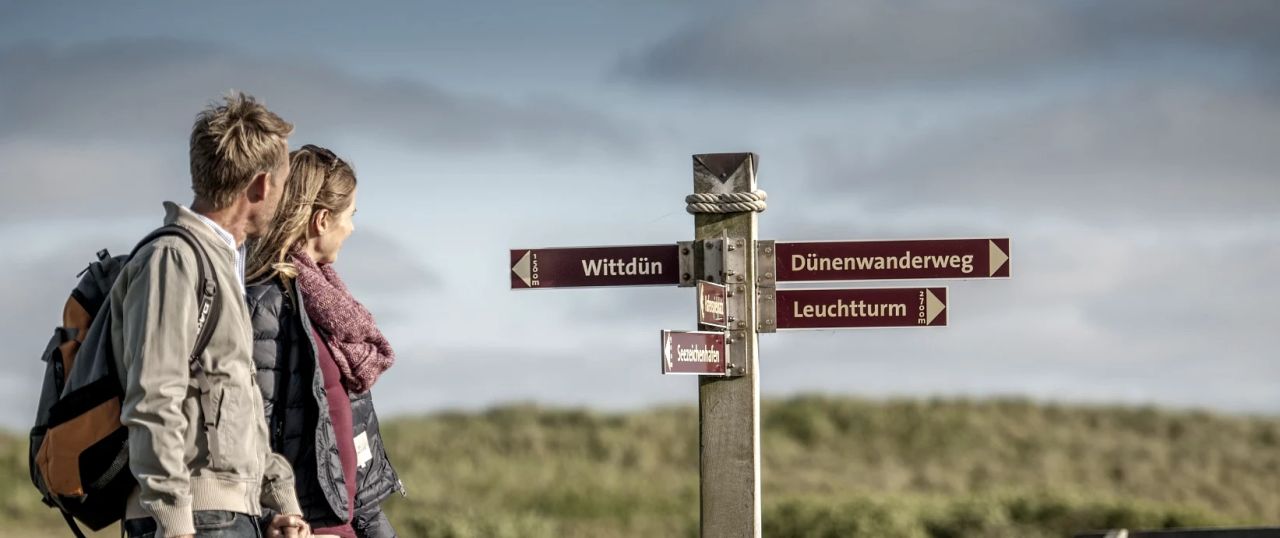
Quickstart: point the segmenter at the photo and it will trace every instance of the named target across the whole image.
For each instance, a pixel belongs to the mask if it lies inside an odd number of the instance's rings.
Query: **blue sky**
[[[306,3],[0,2],[0,246],[9,256],[0,267],[0,365],[0,425],[18,428],[27,422],[41,365],[36,359],[80,268],[102,247],[123,251],[161,219],[160,200],[189,201],[185,140],[194,113],[231,88],[250,91],[298,126],[291,144],[324,144],[355,163],[362,184],[357,229],[338,267],[382,322],[401,359],[374,391],[387,411],[411,412],[524,400],[614,409],[697,401],[693,380],[659,375],[657,331],[693,328],[692,291],[663,288],[514,292],[507,289],[508,248],[663,243],[692,238],[692,218],[682,211],[694,153],[753,151],[761,155],[760,186],[770,192],[770,209],[759,217],[762,238],[782,240],[1005,236],[1013,238],[1013,280],[950,282],[951,326],[940,330],[795,332],[761,336],[762,388],[767,397],[814,391],[867,396],[1020,395],[1041,399],[1199,406],[1235,412],[1280,413],[1276,270],[1280,257],[1280,4],[1262,1],[996,2],[686,2]]]

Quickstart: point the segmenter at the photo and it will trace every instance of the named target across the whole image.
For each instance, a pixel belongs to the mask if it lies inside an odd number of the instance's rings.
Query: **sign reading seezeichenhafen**
[[[659,245],[526,249],[510,250],[511,289],[666,285],[677,285],[680,279],[677,245]]]
[[[934,327],[947,325],[947,289],[943,287],[923,288],[860,288],[838,289],[793,289],[776,291],[777,329],[889,328],[894,327]]]
[[[1008,278],[1010,275],[1010,242],[1008,238],[956,239],[875,241],[776,242],[777,281],[782,282],[878,280]]]
[[[662,352],[662,374],[681,374],[715,376],[725,376],[728,360],[725,333],[705,331],[669,331],[665,330],[661,332]]]

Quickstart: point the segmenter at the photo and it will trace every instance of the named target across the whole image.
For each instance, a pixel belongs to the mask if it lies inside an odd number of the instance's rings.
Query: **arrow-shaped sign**
[[[680,374],[722,376],[727,374],[727,353],[725,333],[721,332],[693,331],[661,331],[663,346],[662,350],[663,360],[663,374]]]
[[[664,339],[664,358],[666,365],[664,372],[674,370],[674,358],[672,338],[670,333],[664,331],[663,335]]]
[[[677,285],[680,281],[678,248],[676,244],[600,247],[520,249],[510,251],[511,289],[664,285]]]
[[[932,289],[925,289],[926,301],[926,323],[923,325],[932,325],[936,319],[946,308],[946,304],[941,300],[937,296]],[[945,297],[945,288],[943,292]]]
[[[947,239],[925,240],[776,242],[776,272],[778,282],[883,280],[1006,278],[1010,276],[1009,238],[989,239]]]
[[[531,284],[531,263],[530,258],[533,251],[525,251],[523,255],[512,268],[513,273],[524,283],[525,287],[529,287]]]
[[[839,289],[793,289],[776,291],[777,329],[887,328],[892,327],[934,327],[947,325],[947,289],[943,287],[924,288],[861,288]]]
[[[989,240],[989,272],[988,276],[994,276],[1002,269],[1004,269],[1009,259],[1007,252],[1003,249],[993,240]],[[1008,241],[1005,239],[1005,249],[1008,245]],[[1007,276],[1009,270],[1005,269],[1005,275]]]

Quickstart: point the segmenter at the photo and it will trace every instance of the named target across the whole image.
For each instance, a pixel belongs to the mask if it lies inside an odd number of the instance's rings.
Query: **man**
[[[256,384],[250,323],[244,297],[244,242],[263,235],[273,216],[289,172],[287,140],[294,127],[245,94],[237,93],[198,114],[190,137],[190,167],[194,201],[189,209],[167,201],[165,223],[188,228],[211,260],[221,301],[211,339],[199,360],[202,373],[193,372],[188,357],[195,344],[199,300],[196,286],[198,262],[195,251],[179,237],[164,236],[140,248],[124,268],[110,294],[111,342],[125,391],[120,420],[129,430],[130,469],[140,485],[128,501],[124,529],[130,537],[257,537],[263,506],[278,515],[267,522],[268,536],[309,536],[296,499],[292,470],[282,456],[271,453],[261,396]]]

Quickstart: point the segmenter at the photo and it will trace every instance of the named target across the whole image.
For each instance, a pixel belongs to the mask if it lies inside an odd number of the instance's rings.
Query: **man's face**
[[[280,164],[268,174],[264,198],[255,210],[251,216],[247,234],[251,238],[258,238],[265,234],[269,228],[274,218],[280,202],[283,196],[285,184],[290,172],[290,164],[286,153]]]

